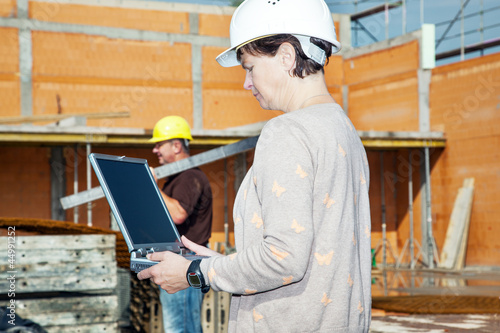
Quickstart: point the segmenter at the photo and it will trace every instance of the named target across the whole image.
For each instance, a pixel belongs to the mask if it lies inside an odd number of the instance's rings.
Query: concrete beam
[[[0,27],[7,27],[21,29],[28,29],[32,30],[62,33],[70,33],[83,34],[106,37],[112,39],[138,40],[145,41],[159,41],[175,43],[190,43],[194,45],[205,46],[228,47],[230,46],[229,38],[205,36],[194,35],[190,34],[179,34],[132,29],[72,24],[39,21],[28,19],[6,18],[0,18]]]
[[[153,1],[131,0],[57,0],[53,2],[55,7],[62,4],[72,4],[105,7],[131,9],[156,10],[162,11],[185,12],[226,15],[231,15],[237,7],[227,6],[203,5],[199,4]],[[46,3],[48,0],[30,0],[30,2],[37,2]]]
[[[419,31],[414,31],[405,35],[382,41],[378,42],[372,44],[343,51],[342,54],[344,59],[348,59],[360,56],[365,55],[384,50],[390,48],[406,44],[414,40],[420,40],[422,34],[421,30],[417,30]]]
[[[19,53],[20,84],[20,89],[21,99],[20,104],[22,116],[29,116],[33,115],[32,77],[32,66],[33,62],[32,55],[32,45],[31,30],[28,25],[22,25],[18,27]],[[20,20],[24,21],[28,20],[29,15],[28,12],[29,9],[28,0],[17,0],[17,13]]]

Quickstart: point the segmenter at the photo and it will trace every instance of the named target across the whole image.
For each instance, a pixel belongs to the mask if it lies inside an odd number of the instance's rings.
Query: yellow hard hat
[[[154,143],[172,139],[182,139],[193,140],[190,129],[189,125],[185,119],[179,116],[168,116],[159,120],[156,124],[153,130],[153,137],[148,141]]]

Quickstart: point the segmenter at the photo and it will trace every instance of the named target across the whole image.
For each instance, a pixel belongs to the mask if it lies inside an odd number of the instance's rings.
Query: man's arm
[[[160,189],[160,192],[163,198],[169,212],[175,224],[178,225],[182,224],[187,219],[188,215],[185,209],[180,205],[179,201],[167,195],[162,191]],[[158,182],[158,179],[157,179],[153,168],[151,166],[150,169],[156,182]]]
[[[172,218],[174,223],[178,225],[182,224],[187,219],[188,215],[184,208],[180,205],[179,201],[167,195],[162,191],[160,189],[160,192],[163,198]]]

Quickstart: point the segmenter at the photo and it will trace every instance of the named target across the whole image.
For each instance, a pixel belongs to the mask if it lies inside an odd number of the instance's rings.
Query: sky
[[[404,0],[405,11],[402,6],[388,11],[388,16],[384,12],[361,19],[360,22],[365,29],[369,31],[369,34],[359,29],[352,31],[352,46],[362,46],[386,39],[386,35],[391,38],[402,35],[404,30],[408,33],[420,29],[422,23],[436,25],[436,54],[461,47],[461,4],[464,3],[464,45],[469,45],[500,37],[500,0]],[[382,4],[395,2],[397,0],[325,0],[333,14],[334,13],[353,14]],[[231,5],[231,0],[154,0],[156,1],[193,3],[226,6]],[[436,62],[438,65],[451,62],[460,61],[460,56]],[[485,49],[484,54],[500,52],[500,47]],[[465,59],[479,56],[481,52],[474,52],[466,55]],[[452,25],[451,23],[458,14],[458,18]],[[484,31],[481,35],[481,23]],[[481,9],[484,14],[480,15]]]
[[[464,3],[464,45],[469,45],[496,38],[500,38],[500,1],[496,0],[405,0],[405,11],[400,7],[389,11],[388,20],[388,30],[389,38],[403,34],[403,22],[406,22],[405,28],[407,32],[414,31],[420,29],[422,23],[436,25],[436,54],[461,47],[461,3]],[[378,40],[384,40],[386,36],[386,16],[384,12],[370,17],[365,18],[360,21]],[[355,1],[341,0],[326,0],[332,12],[352,14],[356,12]],[[386,1],[374,0],[358,0],[357,10],[361,11],[387,2]],[[370,36],[362,31],[358,32],[358,41],[355,40],[355,31],[353,31],[353,44],[364,45],[375,42]],[[483,52],[486,54],[500,51],[499,46]],[[442,62],[459,61],[461,57],[456,57]],[[480,51],[466,56],[468,58],[480,55]],[[480,31],[481,21],[484,31],[482,35]],[[484,14],[480,16],[481,8]],[[458,20],[453,21],[458,16]]]

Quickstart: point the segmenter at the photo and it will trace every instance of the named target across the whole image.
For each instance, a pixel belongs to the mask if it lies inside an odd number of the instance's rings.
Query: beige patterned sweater
[[[368,193],[369,173],[366,154],[356,130],[341,108],[336,103],[316,105],[279,116],[269,121],[263,129],[256,147],[254,162],[241,185],[236,198],[233,215],[237,253],[226,257],[218,256],[202,261],[201,269],[213,289],[232,293],[229,332],[368,332],[371,315],[371,228]]]

